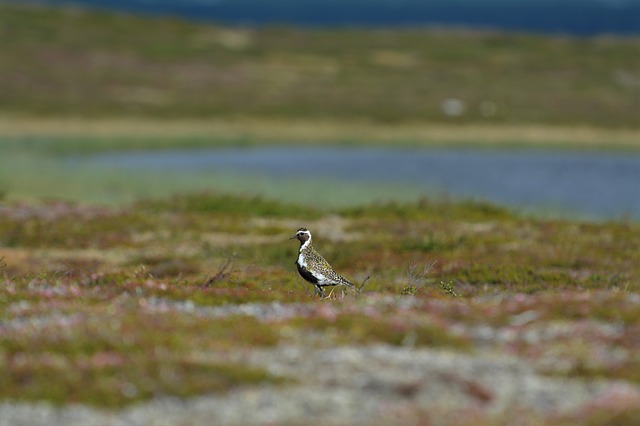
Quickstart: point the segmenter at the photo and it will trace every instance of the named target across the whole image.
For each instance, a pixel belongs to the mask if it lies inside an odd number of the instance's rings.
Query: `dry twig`
[[[227,258],[225,264],[219,269],[217,273],[210,277],[205,281],[201,285],[201,287],[210,287],[217,282],[227,277],[231,273],[228,270],[231,264],[232,260],[231,258]]]

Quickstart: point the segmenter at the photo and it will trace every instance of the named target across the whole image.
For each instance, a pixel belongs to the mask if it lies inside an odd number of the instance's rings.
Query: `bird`
[[[300,242],[300,246],[297,259],[295,263],[299,274],[307,281],[316,287],[316,296],[325,297],[323,287],[342,285],[356,289],[355,285],[348,280],[337,273],[333,268],[312,246],[312,236],[310,231],[306,228],[300,228],[291,239],[298,239]]]

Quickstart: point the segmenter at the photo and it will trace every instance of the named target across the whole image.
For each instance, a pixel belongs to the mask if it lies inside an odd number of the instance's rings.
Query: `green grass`
[[[638,345],[640,262],[638,225],[624,222],[588,223],[526,218],[486,204],[425,201],[374,205],[367,208],[317,209],[273,201],[212,193],[201,193],[165,200],[139,201],[122,209],[52,202],[6,204],[0,214],[0,320],[4,328],[0,340],[0,398],[12,400],[46,400],[58,404],[74,402],[113,408],[166,395],[183,397],[225,391],[238,386],[285,385],[287,380],[237,362],[236,354],[285,344],[324,347],[383,344],[469,352],[488,350],[523,358],[542,373],[562,377],[602,378],[638,381],[636,356]],[[293,268],[297,245],[288,238],[301,225],[314,230],[314,244],[341,273],[359,283],[370,276],[360,294],[335,292],[331,300],[317,300]],[[237,315],[218,317],[209,310],[251,303],[273,303],[300,310],[294,317],[266,319]],[[478,341],[473,329],[484,326],[512,340]],[[613,330],[599,332],[598,323]],[[547,362],[561,356],[563,363]]]
[[[539,123],[637,129],[638,80],[636,59],[640,54],[640,41],[636,38],[577,38],[479,32],[432,31],[427,29],[381,30],[353,29],[308,29],[277,27],[253,28],[227,28],[168,19],[147,18],[61,8],[27,7],[3,4],[0,16],[0,33],[4,34],[0,60],[0,91],[3,95],[2,114],[60,117],[242,117],[361,120],[385,123],[423,121],[449,123]],[[467,107],[463,117],[448,117],[441,112],[441,103],[447,98],[459,98]]]
[[[52,317],[42,329],[27,326],[4,332],[0,340],[2,344],[3,372],[0,376],[0,398],[14,400],[47,400],[57,404],[74,402],[105,407],[116,407],[155,397],[171,395],[181,397],[205,393],[225,391],[235,386],[260,383],[278,383],[282,380],[258,369],[254,369],[221,360],[193,358],[195,353],[219,351],[238,346],[245,337],[252,346],[275,343],[269,329],[251,321],[213,320],[205,321],[186,315],[143,314],[128,306],[99,305],[92,308],[82,307],[73,310],[81,319],[60,324]]]
[[[306,318],[293,321],[288,325],[301,329],[301,333],[308,334],[314,333],[335,344],[359,344],[384,343],[396,346],[423,347],[437,347],[454,348],[458,350],[468,350],[471,346],[466,339],[454,335],[434,325],[425,322],[421,323],[419,316],[402,316],[380,319],[372,318],[365,315],[349,315],[342,314],[335,317],[325,318],[327,317]]]

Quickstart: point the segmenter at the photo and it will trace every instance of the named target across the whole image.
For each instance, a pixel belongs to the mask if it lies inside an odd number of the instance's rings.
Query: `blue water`
[[[301,180],[330,180],[336,182],[361,182],[369,184],[393,184],[422,189],[425,194],[447,195],[454,198],[483,200],[525,211],[546,211],[563,212],[586,218],[613,219],[624,217],[640,220],[640,154],[546,150],[500,149],[448,149],[438,148],[418,149],[330,147],[288,147],[277,147],[108,153],[95,156],[90,160],[94,167],[121,168],[129,171],[152,170],[175,173],[225,172],[292,181]]]
[[[526,31],[542,33],[585,35],[604,34],[640,34],[640,0],[400,0],[162,0],[40,0],[50,4],[74,4],[109,10],[125,11],[146,14],[180,16],[189,19],[237,25],[272,24],[285,24],[307,26],[422,26],[427,25]]]

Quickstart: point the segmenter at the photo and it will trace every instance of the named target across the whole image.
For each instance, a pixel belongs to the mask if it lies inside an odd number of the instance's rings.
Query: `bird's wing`
[[[309,268],[312,269],[322,269],[331,268],[330,264],[316,251],[312,249],[312,250],[307,252],[305,258]]]
[[[328,278],[341,284],[349,286],[354,286],[351,282],[337,273],[333,268],[321,255],[317,253],[318,259],[317,257],[318,266],[325,272],[322,273]]]
[[[350,281],[338,274],[324,257],[317,252],[314,249],[310,256],[306,256],[306,260],[309,268],[317,271],[321,271],[322,275],[331,281],[344,285],[350,286],[354,286]]]

